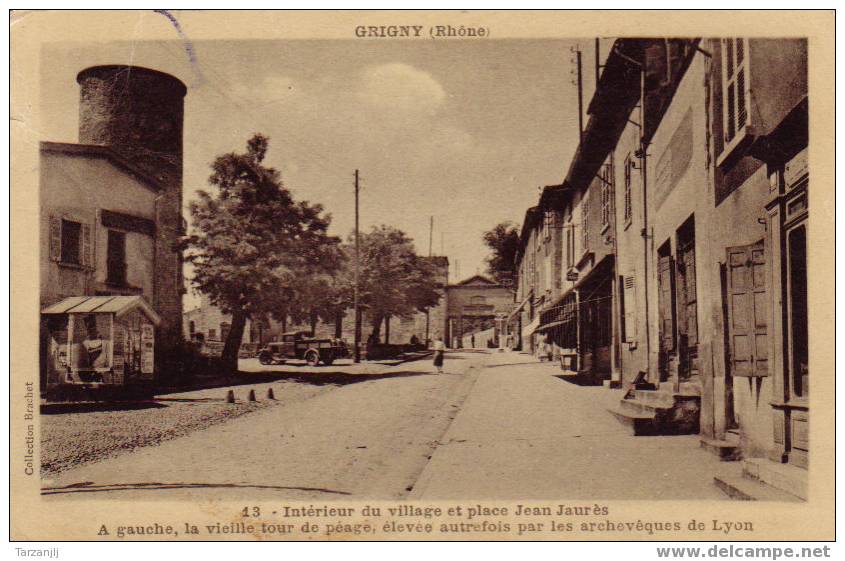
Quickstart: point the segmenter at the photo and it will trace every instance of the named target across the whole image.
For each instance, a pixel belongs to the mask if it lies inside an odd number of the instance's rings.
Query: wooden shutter
[[[722,78],[723,96],[724,143],[729,144],[735,136],[740,133],[748,120],[747,62],[746,41],[741,38],[722,39],[722,52],[723,74]]]
[[[81,241],[80,246],[81,255],[80,262],[82,266],[90,269],[94,268],[93,242],[91,225],[83,223],[81,226]]]
[[[769,302],[766,292],[766,267],[764,244],[760,242],[751,246],[751,277],[753,293],[754,314],[753,323],[754,340],[755,344],[754,365],[754,376],[769,376],[768,361],[768,328]]]
[[[768,376],[768,351],[767,328],[768,305],[766,295],[764,247],[761,242],[747,246],[731,247],[727,249],[728,323],[729,347],[731,372],[733,376]]]
[[[49,250],[50,260],[57,262],[61,260],[61,245],[62,225],[62,221],[60,217],[53,215],[49,216]]]
[[[675,349],[675,289],[674,260],[671,256],[660,256],[658,264],[658,299],[659,321],[661,350],[667,352]]]
[[[635,282],[634,276],[626,276],[624,279],[623,291],[624,305],[624,340],[627,342],[635,342],[637,335],[637,314]]]
[[[680,307],[678,312],[679,332],[687,336],[688,345],[693,346],[698,343],[697,314],[696,277],[695,254],[695,247],[693,242],[680,249],[680,278],[678,282],[678,300]]]

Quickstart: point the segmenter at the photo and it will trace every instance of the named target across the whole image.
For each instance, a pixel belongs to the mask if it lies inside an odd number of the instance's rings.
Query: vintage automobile
[[[326,365],[331,365],[336,359],[348,356],[348,350],[344,341],[340,339],[318,339],[313,337],[310,331],[297,331],[283,334],[281,341],[268,343],[258,354],[259,362],[264,365],[275,364],[282,364],[288,360],[305,360],[308,365],[316,366],[321,362]]]

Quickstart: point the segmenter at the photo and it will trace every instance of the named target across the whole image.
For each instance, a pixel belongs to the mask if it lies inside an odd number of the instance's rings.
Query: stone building
[[[459,347],[463,345],[460,341],[467,336],[496,327],[497,319],[507,315],[513,307],[513,293],[503,286],[481,275],[476,275],[458,283],[450,285],[446,288],[446,305],[447,323],[445,328],[446,342],[451,347]]]
[[[219,308],[211,304],[207,296],[201,295],[199,304],[183,313],[183,335],[185,339],[194,341],[201,340],[205,342],[223,342],[227,338],[232,321],[231,315],[223,313]],[[244,329],[243,343],[259,343],[262,338],[262,326],[260,322],[253,322],[248,319]]]
[[[161,367],[181,340],[183,282],[181,253],[175,245],[185,228],[182,216],[182,136],[185,87],[177,78],[154,70],[128,66],[97,66],[81,71],[76,78],[80,86],[79,143],[42,142],[40,148],[40,218],[41,236],[40,299],[42,308],[69,296],[114,295],[143,295],[162,319],[156,334],[156,359],[160,375],[167,371]]]
[[[702,446],[725,459],[743,458],[746,476],[804,497],[810,453],[809,434],[807,299],[810,286],[807,270],[808,183],[808,133],[807,42],[802,39],[643,39],[617,39],[603,62],[581,142],[556,200],[546,196],[526,215],[519,264],[520,308],[535,303],[544,272],[537,253],[538,239],[544,239],[538,212],[550,217],[547,223],[563,222],[563,299],[570,279],[575,281],[579,370],[584,372],[596,334],[589,324],[595,318],[609,318],[609,356],[593,355],[603,370],[632,390],[613,412],[637,434],[700,433]],[[564,322],[566,307],[560,299],[534,317],[531,332]],[[595,310],[586,306],[584,290],[604,285],[610,308]],[[600,215],[601,229],[591,234]],[[587,280],[598,273],[602,283]]]

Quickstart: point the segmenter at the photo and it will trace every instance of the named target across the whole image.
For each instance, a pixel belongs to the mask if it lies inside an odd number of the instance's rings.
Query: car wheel
[[[258,356],[260,364],[265,365],[269,365],[273,363],[272,357],[268,354],[266,353],[262,353]]]
[[[334,356],[332,355],[328,355],[323,358],[323,363],[327,366],[329,366],[333,364],[334,360]]]
[[[305,357],[306,363],[310,366],[317,366],[319,362],[319,355],[317,351],[313,350],[306,351]]]

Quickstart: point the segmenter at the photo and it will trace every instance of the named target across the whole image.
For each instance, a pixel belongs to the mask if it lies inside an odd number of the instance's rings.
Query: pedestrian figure
[[[433,347],[435,355],[434,356],[434,365],[437,369],[437,373],[439,374],[443,372],[443,368],[445,351],[445,346],[441,338],[437,338],[434,343]]]
[[[476,344],[475,340],[475,336],[473,333],[471,336],[471,348],[475,348],[475,344]]]
[[[544,342],[544,354],[546,359],[550,362],[553,360],[553,348],[551,342],[551,336],[547,335]]]

